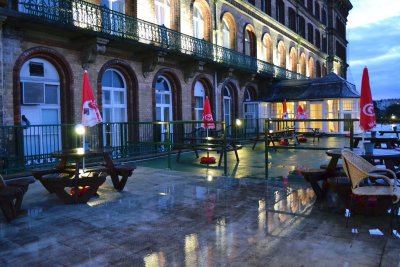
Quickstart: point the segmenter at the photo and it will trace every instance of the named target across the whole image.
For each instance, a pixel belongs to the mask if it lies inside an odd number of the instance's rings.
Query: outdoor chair
[[[392,207],[391,209],[392,217],[397,216],[398,206],[400,195],[400,188],[395,173],[389,169],[378,168],[360,156],[349,150],[346,149],[342,151],[342,161],[344,172],[351,182],[351,190],[352,192],[350,202],[350,212],[352,212],[353,200],[354,196],[383,196],[390,197],[392,202]],[[347,216],[346,227],[348,226],[349,215]]]
[[[5,182],[2,176],[0,174],[0,206],[3,213],[7,221],[8,222],[17,217],[20,212],[23,198],[24,195],[28,189],[28,187],[31,182],[30,180],[25,179],[18,181],[13,181]]]

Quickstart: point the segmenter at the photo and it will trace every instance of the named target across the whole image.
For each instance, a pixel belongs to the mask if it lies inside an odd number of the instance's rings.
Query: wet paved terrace
[[[139,167],[128,181],[124,191],[120,193],[113,190],[109,177],[99,191],[99,197],[94,198],[86,205],[65,205],[54,195],[50,194],[37,182],[31,186],[24,198],[23,207],[27,211],[10,223],[5,223],[4,217],[0,217],[0,266],[241,266],[400,266],[400,239],[389,234],[389,216],[368,216],[357,215],[350,220],[350,227],[346,228],[343,213],[338,206],[333,206],[328,202],[315,202],[315,197],[309,186],[300,179],[239,179],[223,177],[213,177],[185,172],[172,171],[143,167]]]

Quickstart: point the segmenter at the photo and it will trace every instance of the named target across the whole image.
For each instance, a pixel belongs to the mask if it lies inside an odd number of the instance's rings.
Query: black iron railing
[[[79,0],[18,0],[17,11],[48,23],[56,23],[60,25],[71,26],[96,32],[106,37],[121,38],[156,46],[164,50],[188,55],[197,59],[207,62],[211,62],[253,73],[270,77],[275,77],[283,79],[306,79],[307,77],[283,68],[221,46],[216,45],[201,39],[195,38],[170,29],[117,12],[104,7]]]

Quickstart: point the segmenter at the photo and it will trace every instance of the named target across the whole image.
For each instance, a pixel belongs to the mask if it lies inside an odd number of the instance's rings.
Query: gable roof
[[[285,100],[289,101],[292,100],[296,101],[311,100],[324,99],[347,98],[358,98],[361,96],[357,91],[355,86],[333,72],[322,78],[303,80],[283,80],[274,85],[261,100],[267,102],[281,102]]]

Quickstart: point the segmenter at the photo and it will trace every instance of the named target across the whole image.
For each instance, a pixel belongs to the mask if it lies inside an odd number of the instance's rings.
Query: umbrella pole
[[[85,149],[86,151],[85,142],[85,132],[87,131],[85,131],[82,137],[83,147],[84,153],[86,152]],[[83,157],[82,160],[82,168],[84,174],[85,171],[85,157]]]
[[[365,148],[364,144],[365,138],[365,131],[363,131],[362,136],[362,150],[364,154],[365,152]]]

